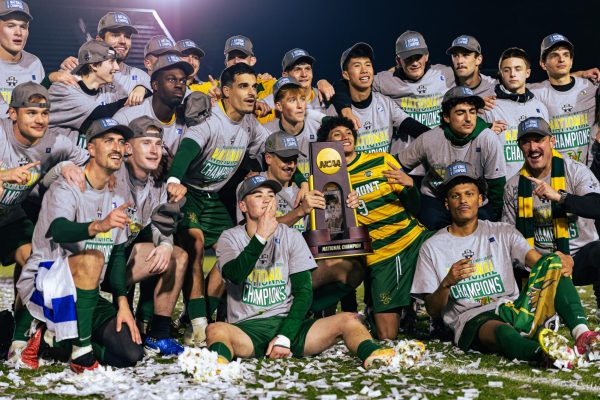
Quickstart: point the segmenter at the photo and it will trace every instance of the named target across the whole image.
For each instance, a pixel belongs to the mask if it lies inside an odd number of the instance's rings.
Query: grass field
[[[36,371],[20,370],[16,371],[3,364],[0,368],[0,397],[53,399],[58,398],[121,398],[136,399],[273,398],[315,398],[328,399],[341,398],[472,399],[585,399],[600,398],[600,363],[570,372],[547,370],[495,356],[470,352],[466,354],[448,343],[426,341],[427,353],[417,367],[407,370],[391,371],[383,367],[377,370],[363,371],[355,357],[348,353],[341,344],[315,358],[283,360],[251,360],[242,362],[245,368],[243,380],[238,382],[216,381],[197,383],[182,373],[174,358],[147,358],[136,368],[120,370],[106,370],[78,376],[70,372],[66,364],[57,364],[45,366]],[[5,308],[10,303],[12,281],[0,278],[0,304]],[[596,310],[590,287],[580,288],[584,306],[591,315]],[[424,315],[420,317],[420,326],[425,330],[427,320]],[[599,322],[595,317],[590,319],[592,327],[597,327]],[[565,328],[560,329],[563,334],[568,335]],[[5,267],[0,273],[8,274]]]

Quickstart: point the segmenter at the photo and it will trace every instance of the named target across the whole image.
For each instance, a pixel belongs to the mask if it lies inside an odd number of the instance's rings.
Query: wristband
[[[181,183],[180,179],[179,179],[175,177],[169,177],[167,180],[167,184],[172,183],[181,184]]]
[[[273,346],[277,346],[282,347],[289,349],[290,349],[291,345],[290,339],[284,335],[278,334],[276,337],[276,339]]]
[[[266,241],[268,241],[257,233],[255,233],[255,236],[258,241],[262,244],[266,244]]]

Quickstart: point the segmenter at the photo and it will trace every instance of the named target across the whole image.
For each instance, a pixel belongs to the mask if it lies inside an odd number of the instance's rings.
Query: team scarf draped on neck
[[[532,248],[534,247],[534,229],[532,187],[532,182],[526,178],[531,176],[524,165],[521,169],[518,184],[518,210],[516,224],[517,229],[523,234]],[[569,246],[568,222],[564,205],[556,202],[551,202],[551,208],[553,223],[554,239],[557,250],[567,255],[570,255]],[[551,187],[555,190],[566,190],[565,169],[565,163],[563,158],[554,148],[552,151],[551,178]]]

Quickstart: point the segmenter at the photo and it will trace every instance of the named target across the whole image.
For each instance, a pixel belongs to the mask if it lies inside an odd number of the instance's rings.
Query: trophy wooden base
[[[362,226],[349,227],[346,231],[344,236],[348,239],[331,240],[330,229],[320,229],[307,231],[303,233],[305,239],[309,248],[315,259],[320,259],[356,256],[370,254],[373,252],[367,227]]]

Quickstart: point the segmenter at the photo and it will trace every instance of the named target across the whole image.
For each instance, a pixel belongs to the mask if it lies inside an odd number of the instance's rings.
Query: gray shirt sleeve
[[[423,134],[418,137],[414,140],[404,149],[399,152],[398,155],[399,160],[402,165],[407,168],[412,169],[419,165],[426,157],[425,149],[423,141],[427,134]]]
[[[433,261],[431,255],[431,250],[426,241],[420,249],[411,290],[411,293],[421,295],[434,293],[438,288],[441,282],[438,278],[436,271],[433,265]]]
[[[492,131],[488,129],[481,134],[486,133],[485,148],[485,152],[482,156],[484,163],[484,179],[494,179],[504,177],[506,176],[506,163],[504,156],[502,143],[497,139],[496,134]]]
[[[302,235],[295,229],[288,228],[287,230],[290,236],[289,241],[290,245],[289,254],[289,267],[290,275],[296,273],[314,269],[318,267]]]
[[[515,205],[515,191],[517,187],[512,184],[514,180],[510,179],[505,186],[504,195],[504,203],[501,221],[512,225],[516,225],[516,217],[517,211]]]

